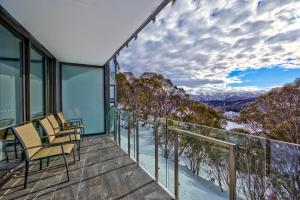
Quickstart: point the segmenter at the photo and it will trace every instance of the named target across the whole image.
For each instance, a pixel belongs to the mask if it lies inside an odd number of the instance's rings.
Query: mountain
[[[216,108],[220,110],[227,111],[239,112],[243,109],[247,107],[254,102],[255,102],[256,98],[262,95],[264,93],[262,92],[210,92],[208,93],[204,93],[197,95],[195,95],[191,96],[192,99],[206,104],[207,105],[211,107]]]
[[[136,78],[132,72],[123,72],[123,73],[130,84],[131,83],[136,79]]]
[[[257,92],[204,92],[197,95],[192,95],[192,97],[191,97],[193,100],[202,101],[222,100],[240,100],[245,99],[256,98],[264,93],[265,92],[259,91]]]

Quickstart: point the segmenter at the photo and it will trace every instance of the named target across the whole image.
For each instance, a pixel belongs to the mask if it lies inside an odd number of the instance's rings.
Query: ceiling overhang
[[[117,52],[123,47],[159,12],[170,0],[21,0],[0,0],[0,4],[4,8],[47,49],[61,62],[78,63],[94,65],[103,65]]]

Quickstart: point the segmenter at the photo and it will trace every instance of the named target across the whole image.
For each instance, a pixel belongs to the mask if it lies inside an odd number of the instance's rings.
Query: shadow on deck
[[[23,190],[23,172],[21,172],[5,184],[0,190],[0,199],[68,199],[72,200],[83,199],[96,199],[127,200],[132,199],[136,200],[145,199],[159,199],[168,200],[173,198],[165,191],[127,155],[106,136],[93,136],[84,138],[81,145],[81,160],[69,165],[70,169],[70,181],[66,182],[66,175],[63,163],[63,158],[51,158],[49,167],[46,167],[46,161],[45,159],[43,171],[39,171],[39,163],[33,163],[30,169],[27,188]],[[69,163],[72,163],[72,157],[68,157]]]

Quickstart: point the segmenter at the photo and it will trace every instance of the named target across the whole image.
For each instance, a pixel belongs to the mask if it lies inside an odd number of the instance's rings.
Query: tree
[[[252,104],[241,112],[240,119],[243,122],[248,124],[252,128],[251,132],[254,134],[267,137],[268,138],[286,141],[288,142],[300,144],[300,79],[297,79],[293,84],[289,84],[282,87],[278,88],[272,90],[266,94],[258,98],[255,103]]]

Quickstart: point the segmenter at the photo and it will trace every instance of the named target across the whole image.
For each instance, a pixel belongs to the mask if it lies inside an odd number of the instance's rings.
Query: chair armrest
[[[66,120],[66,124],[71,123],[78,123],[79,125],[83,125],[83,121],[82,118],[73,118],[75,119],[70,119]]]
[[[82,121],[82,118],[74,118],[66,120],[67,121]]]
[[[75,129],[80,128],[81,124],[80,122],[68,122],[64,124],[66,125],[64,129],[64,130]]]
[[[42,136],[42,138],[47,138],[53,136],[55,137],[60,136],[77,135],[75,134],[77,134],[74,130],[74,132],[65,133],[61,133],[53,134]]]
[[[75,117],[74,119],[70,119],[66,120],[66,123],[76,123],[83,124],[83,120],[81,118],[77,118],[77,120]]]
[[[44,144],[31,147],[27,148],[23,148],[23,150],[27,150],[32,149],[39,147],[45,148],[48,147],[57,146],[61,146],[64,144],[60,143],[46,143],[48,144]]]

